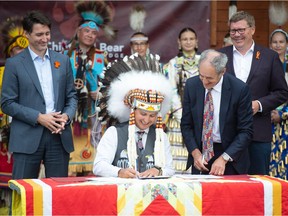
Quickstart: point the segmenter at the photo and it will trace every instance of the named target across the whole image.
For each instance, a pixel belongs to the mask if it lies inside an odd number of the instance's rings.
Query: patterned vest
[[[113,165],[118,167],[125,168],[129,167],[127,151],[128,131],[128,122],[127,122],[116,125],[118,141],[117,150],[114,158]],[[154,154],[153,156],[154,150],[155,140],[156,138],[155,127],[154,125],[150,127],[147,138],[145,148],[140,154],[140,151],[137,147],[138,161],[138,166],[137,171],[142,172],[153,167],[154,165]]]

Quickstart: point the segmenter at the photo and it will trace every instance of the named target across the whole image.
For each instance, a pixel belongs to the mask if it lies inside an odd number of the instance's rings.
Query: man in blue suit
[[[248,172],[249,164],[248,146],[251,140],[253,131],[252,127],[253,119],[251,103],[251,97],[248,86],[245,83],[229,74],[225,73],[226,64],[228,60],[226,55],[213,50],[205,50],[201,55],[199,62],[199,76],[188,79],[185,86],[183,104],[183,113],[181,121],[181,129],[184,141],[189,153],[187,168],[193,165],[192,170],[192,174],[198,174],[201,172],[205,174],[221,175],[244,174]],[[214,155],[210,160],[205,157],[206,153],[202,145],[204,140],[202,139],[204,112],[204,100],[209,91],[211,91],[214,109],[213,122],[213,130],[209,139],[213,139],[213,149]]]
[[[288,97],[288,88],[286,83],[282,64],[277,53],[271,49],[262,47],[256,44],[253,39],[253,36],[255,32],[255,18],[250,14],[243,11],[239,11],[232,16],[229,21],[230,35],[234,46],[229,46],[221,49],[220,52],[225,53],[228,57],[227,72],[235,76],[248,84],[252,95],[253,123],[253,140],[249,148],[250,159],[251,163],[249,171],[249,174],[269,174],[269,168],[272,136],[271,121],[271,116],[270,112],[280,105],[287,101]]]
[[[66,55],[55,52],[48,49],[48,45],[51,35],[51,22],[46,16],[37,11],[32,11],[27,14],[23,21],[23,27],[25,34],[29,41],[29,46],[21,53],[6,60],[2,89],[2,93],[1,104],[3,112],[12,117],[9,147],[9,151],[13,153],[14,161],[12,179],[38,178],[41,161],[45,164],[45,177],[64,177],[68,175],[68,171],[69,153],[73,151],[73,143],[71,129],[69,124],[75,113],[77,104],[77,97],[74,89],[73,76],[69,59]]]

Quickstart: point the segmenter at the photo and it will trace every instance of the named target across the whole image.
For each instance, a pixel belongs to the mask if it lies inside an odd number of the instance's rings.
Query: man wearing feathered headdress
[[[174,174],[172,163],[172,158],[169,141],[162,128],[162,117],[166,114],[169,109],[171,100],[172,88],[169,81],[162,74],[158,73],[159,69],[159,64],[158,60],[150,56],[154,60],[148,64],[143,57],[136,54],[128,58],[126,57],[121,61],[115,63],[105,72],[105,80],[109,80],[107,109],[109,114],[115,118],[121,123],[107,129],[99,143],[93,169],[94,174],[98,176],[109,176],[125,178],[145,177],[166,176],[170,176]],[[155,62],[157,66],[151,67]]]
[[[22,19],[19,17],[12,17],[10,18],[9,18],[1,24],[0,28],[1,36],[0,44],[3,48],[3,52],[5,56],[5,58],[8,58],[13,56],[19,53],[28,46],[29,43],[27,39],[24,35],[24,31],[21,23]],[[0,87],[2,87],[2,79],[4,71],[4,67],[0,67]]]
[[[2,24],[0,28],[1,28],[1,46],[4,47],[4,53],[6,58],[11,57],[19,53],[28,46],[29,43],[27,39],[24,35],[24,31],[21,23],[22,19],[19,17],[12,17],[8,19],[4,22]]]
[[[104,74],[103,72],[105,57],[103,51],[96,49],[95,44],[100,31],[103,31],[113,38],[114,31],[106,24],[111,20],[110,7],[103,1],[95,1],[83,2],[84,1],[76,3],[75,7],[80,19],[79,26],[76,31],[75,36],[72,41],[70,48],[63,53],[69,55],[72,66],[75,86],[78,96],[78,108],[73,123],[75,152],[72,152],[70,164],[70,172],[78,172],[91,171],[94,155],[94,150],[90,143],[90,126],[93,125],[94,120],[97,113],[95,108],[99,97],[99,91],[101,87],[100,79],[104,78]]]
[[[24,31],[22,25],[22,18],[18,17],[11,17],[4,21],[1,25],[0,29],[1,35],[1,47],[3,47],[3,52],[6,58],[12,57],[19,53],[25,48],[27,47],[29,43],[27,39],[24,35]],[[2,112],[0,109],[0,135],[1,139],[0,144],[0,172],[5,173],[12,178],[12,174],[13,160],[12,153],[8,152],[8,142],[10,126],[10,117]],[[4,65],[0,69],[0,89],[2,89],[2,82],[4,71]],[[8,188],[8,180],[6,183]]]

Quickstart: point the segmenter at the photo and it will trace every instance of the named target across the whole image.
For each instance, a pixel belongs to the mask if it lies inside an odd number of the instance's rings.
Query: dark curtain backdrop
[[[101,31],[97,43],[97,47],[108,52],[109,61],[116,58],[121,58],[130,53],[129,42],[130,36],[135,32],[130,28],[129,17],[132,7],[137,4],[143,5],[147,14],[143,31],[149,36],[151,53],[161,55],[161,62],[165,63],[177,54],[178,50],[177,38],[181,29],[185,27],[191,27],[197,31],[199,43],[199,51],[209,48],[210,22],[210,1],[108,1],[113,9],[113,20],[110,25],[118,30],[117,38],[113,41],[109,41],[104,37]],[[52,35],[50,47],[57,51],[62,51],[62,42],[67,43],[73,36],[78,23],[78,18],[74,10],[74,2],[70,1],[5,1],[7,2],[0,1],[0,20],[2,21],[14,15],[24,16],[27,11],[32,10],[39,10],[45,13],[52,21]],[[0,59],[1,63],[4,63],[3,53],[1,51]]]

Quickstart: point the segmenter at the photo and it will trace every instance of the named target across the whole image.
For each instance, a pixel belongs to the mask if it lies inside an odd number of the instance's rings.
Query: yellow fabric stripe
[[[198,211],[198,212],[202,214],[202,188],[203,187],[199,188],[201,193],[199,194],[198,194],[196,189],[195,188],[194,197],[194,204]]]
[[[3,78],[5,67],[3,66],[1,67],[0,68],[0,88],[2,88],[2,84]]]
[[[118,190],[118,194],[117,207],[118,213],[122,212],[122,211],[126,204],[126,199],[125,192],[122,190],[125,188],[121,188],[120,190],[120,186]]]
[[[25,216],[27,215],[26,210],[26,197],[25,188],[15,180],[10,180],[9,183],[9,185],[12,184],[16,187],[20,189],[20,194],[15,190],[12,191],[12,204],[11,202],[12,208],[12,215],[21,215]],[[20,202],[20,206],[19,204]]]
[[[282,215],[282,187],[281,183],[275,180],[272,179],[270,179],[275,177],[270,177],[270,178],[263,176],[257,176],[258,178],[269,181],[272,183],[273,189],[273,215]]]
[[[42,186],[36,183],[33,180],[29,179],[23,180],[33,187],[33,201],[34,211],[34,215],[43,215],[43,193]]]

